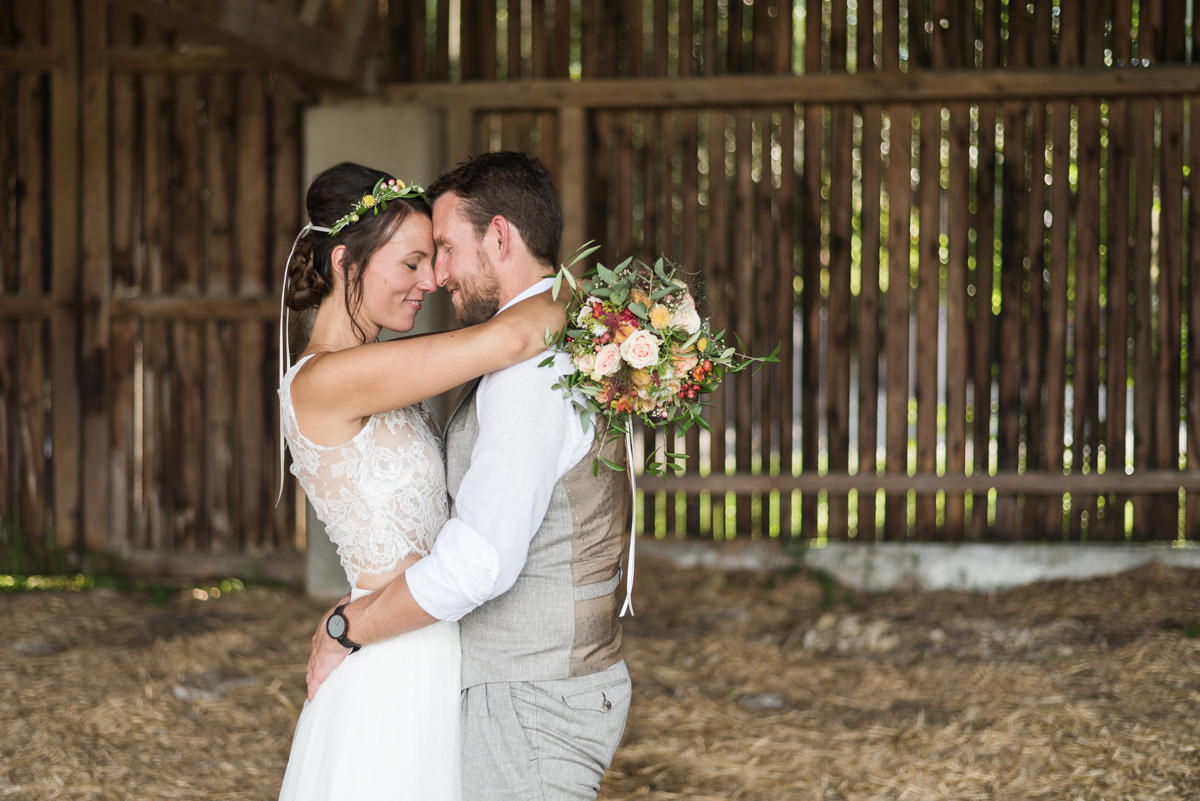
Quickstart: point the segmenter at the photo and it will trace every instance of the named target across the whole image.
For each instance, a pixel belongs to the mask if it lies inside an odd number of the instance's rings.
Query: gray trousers
[[[631,681],[623,660],[603,670],[587,676],[551,681],[485,683],[462,691],[462,745],[463,801],[588,801],[594,799],[622,735],[630,703]]]

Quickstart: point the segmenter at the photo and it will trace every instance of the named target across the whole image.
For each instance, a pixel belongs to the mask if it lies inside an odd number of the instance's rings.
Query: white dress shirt
[[[423,610],[440,620],[456,620],[511,588],[523,568],[531,541],[544,519],[554,486],[590,450],[594,433],[592,425],[583,426],[578,411],[561,391],[552,387],[559,377],[575,370],[567,353],[558,352],[553,366],[539,367],[547,353],[482,377],[476,391],[477,438],[471,454],[470,465],[455,496],[454,516],[442,527],[431,553],[406,570],[407,582],[414,599]],[[504,307],[551,288],[552,279],[544,279],[525,290]]]

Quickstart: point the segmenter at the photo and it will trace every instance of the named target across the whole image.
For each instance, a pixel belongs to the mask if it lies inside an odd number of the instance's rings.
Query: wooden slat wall
[[[720,435],[695,434],[679,443],[692,453],[686,474],[898,473],[1091,472],[1177,467],[1196,449],[1174,447],[1173,425],[1190,433],[1190,314],[1193,212],[1184,202],[1185,169],[1193,160],[1183,129],[1189,98],[1125,100],[954,102],[863,107],[847,104],[749,108],[596,110],[590,113],[593,162],[587,228],[606,244],[601,258],[672,256],[699,271],[715,322],[730,325],[755,353],[780,345],[785,364],[752,377],[739,375],[714,397],[709,421]],[[626,0],[615,5],[584,0],[572,36],[554,39],[560,49],[577,48],[582,78],[1069,67],[1119,68],[1135,57],[1156,65],[1186,61],[1187,4],[1113,2],[1110,17],[1082,14],[1075,4],[974,2],[971,15],[950,1],[880,0],[849,9],[846,2]],[[874,492],[784,493],[664,493],[646,498],[640,525],[657,533],[886,539],[1175,538],[1180,512],[1172,495],[1090,497],[986,492],[889,494],[880,507]],[[563,76],[541,70],[540,38],[560,31],[567,4],[502,2],[496,52],[476,46],[469,56],[492,60],[462,75]],[[491,112],[487,128],[502,135],[471,143],[539,150],[529,112]],[[464,17],[461,41],[479,43],[491,33],[487,22]],[[516,18],[531,39],[517,58]]]
[[[668,254],[693,272],[716,324],[735,330],[751,353],[780,348],[781,364],[733,378],[712,398],[709,432],[643,438],[638,449],[687,450],[687,489],[644,492],[639,525],[648,533],[850,539],[1171,539],[1200,532],[1200,494],[1072,493],[953,491],[791,490],[740,482],[736,494],[721,490],[720,476],[1076,474],[1200,470],[1200,269],[1200,214],[1195,205],[1200,127],[1191,96],[1121,99],[807,103],[553,110],[450,108],[450,160],[500,146],[538,154],[562,186],[565,154],[589,153],[576,232],[603,242],[602,260]],[[285,78],[255,70],[140,70],[106,59],[105,48],[169,48],[179,35],[93,3],[8,4],[0,13],[0,47],[50,54],[0,65],[0,309],[0,534],[8,552],[98,551],[269,552],[294,549],[292,505],[271,506],[277,484],[272,297],[299,217],[299,96]],[[714,0],[461,0],[388,5],[389,80],[406,83],[889,72],[1089,67],[1110,70],[1186,63],[1195,10],[1180,0],[1112,0],[1107,18],[1066,3],[975,0],[968,14],[952,0],[718,2]]]
[[[28,298],[32,312],[0,320],[0,431],[4,444],[0,464],[0,569],[65,569],[62,554],[73,554],[77,565],[108,551],[202,553],[294,550],[292,504],[271,508],[275,483],[274,317],[268,311],[298,219],[301,99],[289,82],[256,72],[132,71],[109,65],[113,48],[166,48],[179,37],[102,3],[56,0],[6,5],[0,13],[0,48],[49,50],[56,56],[46,70],[0,70],[0,209],[0,299]],[[154,299],[214,299],[214,310],[238,294],[263,303],[235,305],[221,318],[141,316]]]

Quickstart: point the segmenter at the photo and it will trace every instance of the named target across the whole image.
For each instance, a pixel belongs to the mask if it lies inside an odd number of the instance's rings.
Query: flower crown
[[[338,219],[329,230],[330,236],[335,236],[343,229],[358,220],[369,211],[377,215],[381,209],[386,209],[389,200],[423,197],[424,189],[417,184],[408,185],[404,181],[394,178],[380,178],[369,194],[363,196],[349,213]]]

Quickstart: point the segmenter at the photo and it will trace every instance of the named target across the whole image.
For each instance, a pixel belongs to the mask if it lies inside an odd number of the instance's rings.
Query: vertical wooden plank
[[[570,67],[572,32],[572,21],[571,0],[557,0],[555,7],[555,34],[553,38],[554,46],[553,62],[550,73],[554,77],[568,77],[570,73]]]
[[[1200,100],[1194,95],[1188,98],[1189,142],[1189,166],[1188,243],[1185,274],[1188,288],[1188,329],[1187,333],[1188,353],[1192,355],[1186,369],[1187,439],[1186,450],[1187,466],[1190,471],[1200,470],[1200,202],[1196,202],[1200,195]],[[1200,536],[1200,492],[1189,492],[1186,497],[1184,536],[1193,541]],[[1193,22],[1193,53],[1200,45],[1200,27]]]
[[[529,73],[532,78],[548,77],[550,73],[550,41],[547,37],[547,23],[546,0],[531,0],[530,13],[530,48]],[[569,37],[569,28],[566,33]]]
[[[678,114],[678,132],[677,146],[680,156],[680,180],[679,189],[682,213],[680,226],[682,263],[685,271],[693,274],[700,271],[699,252],[699,132],[697,111],[680,110]],[[698,493],[685,494],[679,493],[668,509],[670,524],[668,531],[694,535],[700,532],[700,497]],[[694,70],[693,46],[694,32],[694,10],[691,2],[682,2],[679,8],[679,77],[690,77]],[[688,454],[686,473],[693,474],[699,470],[700,444],[700,429],[694,426],[684,437],[680,450]],[[684,514],[671,518],[671,513],[682,505]]]
[[[1126,438],[1130,273],[1130,142],[1131,136],[1130,103],[1125,99],[1115,99],[1109,102],[1107,225],[1107,280],[1105,414],[1106,471],[1123,472],[1127,461]],[[1115,64],[1127,65],[1131,58],[1132,0],[1117,0],[1113,4],[1112,48]],[[1103,539],[1115,540],[1124,538],[1124,512],[1127,496],[1117,494],[1107,496]]]
[[[797,223],[795,197],[796,188],[795,147],[796,112],[793,104],[780,111],[779,142],[781,157],[780,187],[777,195],[779,222],[777,234],[778,287],[776,299],[778,310],[780,362],[775,374],[782,405],[779,423],[779,467],[781,475],[793,475],[794,428],[796,419],[796,395],[794,387],[795,280],[796,276],[795,245]],[[777,22],[775,72],[782,74],[791,74],[793,22],[791,0],[779,2],[779,18]],[[782,537],[791,537],[799,532],[792,527],[793,492],[780,492],[779,517]]]
[[[1153,354],[1153,294],[1151,252],[1153,218],[1154,166],[1154,123],[1157,115],[1154,100],[1133,100],[1132,118],[1137,121],[1133,134],[1135,183],[1134,194],[1134,245],[1132,271],[1134,278],[1134,318],[1132,326],[1134,341],[1134,470],[1145,470],[1156,466],[1155,445],[1155,415],[1157,387],[1156,364]],[[1152,514],[1156,499],[1152,496],[1134,497],[1134,538],[1152,537],[1155,520]]]
[[[302,133],[299,107],[294,98],[276,92],[272,94],[271,121],[272,190],[271,207],[272,248],[267,270],[270,288],[282,286],[286,259],[302,221],[301,206],[303,194],[300,145]],[[295,504],[282,500],[274,506],[271,546],[278,550],[290,550],[295,542]],[[272,454],[279,452],[279,406],[273,393],[267,392],[264,399],[271,424],[266,442]],[[285,484],[284,499],[296,497],[287,473],[280,475],[278,459],[271,458],[272,475],[271,490]],[[276,374],[271,368],[266,386],[271,386]],[[278,352],[273,352],[273,361],[278,359]]]
[[[161,478],[168,473],[162,465],[170,451],[165,444],[165,420],[170,408],[167,326],[159,321],[146,321],[142,327],[143,356],[142,407],[142,445],[143,531],[138,532],[137,542],[140,547],[162,549],[167,545],[166,528],[172,501]],[[165,266],[169,244],[169,224],[166,212],[167,204],[153,201],[169,196],[169,149],[163,111],[167,104],[168,89],[165,77],[160,73],[146,73],[142,79],[142,199],[141,209],[145,257],[141,284],[144,295],[163,294]],[[165,37],[151,28],[142,35],[147,45],[161,43]]]
[[[530,77],[523,73],[524,61],[521,57],[521,26],[522,0],[508,0],[508,25],[505,30],[508,46],[504,49],[508,50],[505,68],[505,78],[509,80],[519,80]]]
[[[734,258],[731,265],[733,273],[730,285],[733,290],[733,305],[736,311],[731,327],[736,331],[744,331],[748,342],[753,343],[753,270],[754,212],[752,166],[752,120],[750,112],[738,111],[735,115],[735,127],[734,230],[733,234]],[[752,406],[751,375],[744,372],[732,378],[735,426],[735,470],[739,473],[751,473],[754,414]],[[758,496],[741,494],[736,497],[737,518],[737,533],[752,533],[752,505]]]
[[[1000,471],[1015,471],[1020,463],[1021,415],[1021,382],[1025,352],[1022,313],[1028,194],[1025,181],[1026,161],[1026,130],[1027,102],[1011,101],[1003,105],[1004,140],[1002,185],[1001,274],[1000,347],[997,351],[999,359],[997,464]],[[1024,6],[1015,10],[1010,7],[1009,22],[1008,63],[1017,70],[1028,65],[1028,45]],[[996,534],[1005,539],[1022,539],[1019,497],[1001,493],[996,500]]]
[[[426,2],[415,2],[410,5],[407,34],[409,53],[409,81],[416,83],[426,82],[428,74],[427,36],[428,28]],[[401,4],[399,8],[404,9]]]
[[[919,154],[920,176],[917,199],[919,223],[917,265],[915,363],[912,370],[915,381],[916,421],[916,469],[918,473],[933,474],[937,472],[938,412],[940,399],[938,393],[938,343],[941,263],[939,254],[941,226],[940,213],[941,200],[940,167],[942,134],[941,111],[939,104],[924,103],[918,109],[920,130]],[[936,534],[937,495],[921,494],[916,497],[914,534],[917,539],[932,540]],[[932,41],[925,41],[917,52],[921,56],[916,65],[927,68],[933,65]],[[915,9],[910,5],[910,19],[923,21],[924,13],[914,13]],[[940,26],[935,25],[929,29],[929,35]]]
[[[1053,473],[1062,472],[1063,466],[1065,424],[1067,313],[1069,269],[1070,207],[1069,167],[1070,105],[1065,102],[1047,104],[1052,130],[1051,248],[1048,269],[1048,305],[1046,343],[1046,366],[1045,443],[1044,448],[1046,469]],[[1046,505],[1043,527],[1048,538],[1062,533],[1063,517],[1061,498],[1055,496]]]
[[[879,105],[862,106],[862,196],[860,218],[861,242],[860,285],[858,323],[858,472],[865,475],[877,473],[879,366],[879,335],[880,291],[879,278],[882,172],[882,110]],[[857,69],[861,74],[874,71],[874,4],[860,6],[857,51]],[[876,540],[877,492],[858,492],[857,536],[860,541]]]
[[[656,239],[658,215],[658,201],[661,194],[657,171],[657,163],[659,159],[658,112],[647,109],[638,114],[640,133],[640,146],[636,155],[640,161],[635,179],[642,186],[642,217],[640,225],[634,225],[635,249],[651,261],[659,255]],[[640,510],[644,513],[644,532],[655,532],[656,507],[661,496],[657,493],[652,495],[647,493]],[[647,458],[663,443],[664,437],[657,431],[646,429],[643,433],[644,452]]]
[[[599,33],[601,10],[599,0],[580,0],[581,62],[582,78],[599,77]]]
[[[949,117],[948,126],[949,162],[945,192],[946,204],[945,232],[947,248],[946,285],[946,391],[945,466],[947,475],[963,475],[966,465],[966,390],[968,379],[967,348],[967,289],[970,107],[965,103],[953,103],[948,106]],[[934,7],[935,18],[949,20],[949,26],[934,30],[934,66],[939,69],[968,67],[973,56],[974,25],[972,19],[953,14],[951,0],[936,0]],[[965,522],[965,497],[960,493],[950,493],[945,498],[944,540],[958,540],[963,537]]]
[[[995,319],[993,312],[993,268],[995,253],[996,154],[995,147],[997,105],[984,102],[979,105],[977,134],[976,209],[972,216],[972,227],[976,230],[974,284],[974,314],[971,328],[972,340],[972,390],[973,422],[971,434],[973,470],[974,475],[988,475],[991,471],[990,455],[992,407],[992,377]],[[999,65],[1000,42],[1000,9],[998,0],[985,0],[981,29],[982,47],[981,59],[983,68],[994,68]],[[989,531],[987,493],[974,493],[972,499],[971,539],[982,539]]]
[[[935,104],[926,103],[920,106],[920,182],[918,192],[919,223],[916,304],[916,343],[914,372],[917,415],[916,426],[916,470],[922,474],[934,474],[937,470],[938,394],[938,350],[940,275],[940,168],[941,130],[940,108]],[[916,497],[915,538],[932,541],[936,532],[936,495],[922,494]]]
[[[721,72],[719,61],[719,50],[717,33],[718,7],[717,0],[703,0],[703,72],[712,75]]]
[[[1045,313],[1045,233],[1044,214],[1046,207],[1046,107],[1044,103],[1032,102],[1028,107],[1029,130],[1028,159],[1029,180],[1025,247],[1029,265],[1025,281],[1028,288],[1026,304],[1023,387],[1026,424],[1023,439],[1025,450],[1025,468],[1027,472],[1045,470],[1042,450],[1044,441],[1042,404]],[[1045,4],[1035,5],[1029,28],[1029,52],[1032,65],[1038,68],[1048,68],[1051,64],[1052,38],[1051,7]],[[1027,495],[1024,500],[1021,530],[1031,537],[1040,535],[1045,513],[1045,497],[1038,495]]]
[[[624,17],[627,26],[626,53],[626,64],[629,77],[644,77],[647,73],[647,66],[645,58],[645,47],[644,12],[642,0],[624,0]]]
[[[736,74],[748,70],[745,61],[745,46],[743,38],[744,12],[744,4],[739,2],[726,4],[727,23],[726,38],[726,71],[731,74]],[[815,16],[819,19],[819,14]]]
[[[786,476],[794,474],[794,428],[797,410],[797,398],[794,389],[795,367],[794,339],[795,335],[795,290],[796,268],[795,248],[796,216],[795,196],[796,192],[795,143],[796,113],[790,106],[781,112],[779,142],[781,154],[781,173],[779,193],[779,222],[777,237],[778,285],[776,291],[776,317],[779,322],[779,364],[776,370],[777,384],[782,402],[779,435],[779,474]],[[793,492],[781,492],[779,507],[781,537],[793,537],[801,532],[793,527]]]
[[[566,107],[560,110],[557,147],[561,178],[559,184],[562,197],[564,223],[563,240],[565,249],[569,252],[583,243],[586,233],[586,216],[588,192],[588,163],[586,127],[587,123],[587,112],[581,107]]]
[[[267,154],[267,111],[264,100],[265,88],[261,76],[243,73],[239,78],[237,116],[237,186],[234,229],[237,252],[244,268],[239,271],[238,291],[244,295],[257,296],[266,294],[267,243],[270,236],[266,211],[268,207]],[[263,379],[266,354],[266,327],[262,321],[253,320],[238,323],[237,376],[238,455],[241,473],[239,485],[239,543],[243,548],[262,545],[268,524],[265,505],[269,500],[273,461],[263,404]]]
[[[450,0],[438,0],[436,12],[436,33],[434,71],[433,80],[444,81],[450,81],[449,56],[449,34],[450,30],[449,15]]]
[[[705,244],[705,260],[711,319],[719,330],[725,327],[728,317],[723,284],[729,252],[727,219],[726,215],[728,183],[725,164],[726,114],[720,110],[707,112],[707,144],[709,168],[709,191],[708,228]],[[725,440],[727,384],[713,392],[707,420],[710,427],[710,469],[713,476],[726,473],[726,444]],[[723,535],[725,530],[725,493],[716,492],[711,499],[711,525],[714,536]]]
[[[909,231],[912,192],[910,176],[912,124],[912,110],[910,106],[895,104],[885,107],[889,121],[888,192],[888,286],[885,301],[886,424],[885,445],[887,474],[907,474],[908,410],[909,401],[908,380],[910,250]],[[899,8],[897,0],[883,0],[884,44],[883,70],[896,71],[899,66]],[[889,541],[903,540],[907,531],[907,495],[889,492],[885,505],[885,534]]]
[[[54,187],[55,202],[51,204],[52,262],[52,293],[57,304],[51,326],[51,340],[53,344],[52,391],[52,424],[55,540],[58,545],[69,548],[80,544],[80,488],[81,450],[78,445],[81,433],[79,378],[76,346],[77,318],[70,304],[74,298],[79,260],[79,198],[80,194],[79,123],[80,105],[76,7],[73,0],[53,0],[51,17],[50,40],[57,57],[57,65],[51,77],[51,182]]]
[[[912,110],[910,106],[894,105],[889,107],[890,137],[888,176],[889,229],[888,238],[888,286],[886,298],[886,465],[888,474],[905,475],[908,471],[909,345],[910,278],[910,239],[911,191],[910,173],[912,126]],[[907,498],[905,494],[891,493],[887,498],[885,522],[888,539],[894,541],[903,539],[907,530]]]
[[[208,510],[212,551],[236,550],[235,524],[239,517],[233,501],[236,493],[234,386],[229,365],[236,363],[233,326],[228,322],[212,320],[205,324],[204,360],[206,389],[205,422],[207,441],[205,470],[207,475],[205,504]],[[205,141],[206,169],[204,173],[207,229],[206,293],[216,296],[233,295],[235,255],[233,233],[234,180],[233,157],[236,151],[234,108],[235,78],[214,74],[209,79]]]
[[[853,313],[851,289],[852,187],[853,109],[844,103],[832,107],[829,146],[829,280],[826,401],[825,408],[828,469],[832,474],[846,474],[849,470],[851,338]],[[833,73],[845,73],[847,66],[847,5],[845,0],[834,0],[830,10],[830,68]],[[845,539],[848,535],[848,495],[831,493],[828,497],[828,534],[830,538]]]
[[[133,546],[135,532],[140,526],[136,519],[140,504],[134,498],[136,467],[135,418],[135,365],[137,358],[138,320],[131,318],[111,320],[110,397],[110,542],[116,549]],[[138,279],[134,263],[134,207],[136,195],[135,153],[138,148],[137,110],[133,75],[114,73],[111,77],[112,119],[112,138],[110,144],[112,195],[112,290],[114,297],[136,294]],[[129,14],[111,9],[110,40],[114,47],[132,45],[132,20]]]
[[[695,27],[694,4],[689,0],[680,0],[678,8],[678,25],[679,59],[676,74],[680,77],[691,77],[695,71]]]
[[[482,71],[480,66],[482,62],[482,44],[479,40],[479,18],[482,13],[483,0],[460,0],[459,26],[460,30],[459,39],[460,44],[459,55],[459,75],[461,81],[470,81],[480,79]]]
[[[801,435],[802,469],[816,472],[819,468],[820,363],[821,253],[822,188],[823,134],[824,116],[822,107],[810,104],[803,107],[804,121],[804,138],[801,213],[801,263],[802,279],[801,312],[802,337],[801,342]],[[806,74],[817,74],[821,69],[821,14],[818,8],[806,7],[804,67]],[[806,537],[819,536],[818,521],[819,494],[807,493],[801,496],[801,530]]]
[[[207,444],[205,432],[203,347],[198,324],[188,321],[172,322],[172,358],[178,396],[171,419],[172,453],[177,468],[166,475],[176,484],[175,498],[179,502],[171,519],[173,544],[186,550],[208,549],[208,534],[205,507],[204,467]],[[172,160],[174,167],[171,191],[164,199],[169,203],[172,217],[171,234],[173,246],[169,286],[173,294],[196,297],[201,290],[202,218],[202,165],[197,111],[201,98],[196,74],[183,74],[176,78],[173,113]]]
[[[1078,104],[1076,235],[1074,373],[1073,378],[1075,459],[1072,470],[1096,471],[1099,445],[1099,372],[1100,182],[1100,110],[1098,100],[1085,100]],[[1096,68],[1104,63],[1102,35],[1104,20],[1097,15],[1081,14],[1082,63]],[[1099,510],[1096,495],[1072,494],[1073,527],[1079,525],[1082,531],[1085,520],[1089,539],[1096,536]]]
[[[1161,100],[1160,169],[1160,187],[1161,209],[1158,299],[1158,324],[1159,342],[1157,375],[1159,383],[1155,412],[1157,435],[1157,467],[1174,472],[1179,469],[1179,435],[1181,419],[1180,390],[1181,386],[1183,223],[1183,101],[1176,96]],[[1181,64],[1186,58],[1185,45],[1184,4],[1178,0],[1163,0],[1163,27],[1157,55],[1160,63]],[[1156,501],[1162,512],[1154,536],[1158,539],[1174,540],[1178,526],[1178,501],[1176,495],[1159,495]]]
[[[20,409],[21,378],[15,360],[20,325],[16,322],[4,321],[0,323],[0,546],[12,546],[15,554],[21,535],[22,496],[28,492],[28,485],[22,490],[20,475]],[[21,140],[27,137],[21,123],[28,111],[21,107],[20,76],[6,73],[0,76],[0,186],[9,187],[17,180],[19,158],[22,153]],[[19,288],[20,249],[18,229],[21,221],[18,200],[14,192],[5,192],[0,198],[0,295],[15,291]],[[20,25],[11,18],[16,9],[10,5],[0,10],[0,46],[8,48],[18,42]],[[35,130],[33,137],[36,141],[41,132]],[[5,569],[20,570],[16,565]]]
[[[0,440],[0,461],[11,459],[12,473],[0,470],[0,495],[9,511],[0,515],[5,523],[19,515],[21,533],[28,544],[46,542],[46,500],[49,493],[44,445],[47,422],[45,320],[41,317],[15,323],[15,391],[10,392],[6,381],[4,394],[15,406],[15,424]],[[45,296],[47,290],[43,274],[47,246],[46,201],[47,152],[43,119],[45,76],[39,73],[18,75],[13,80],[17,94],[15,126],[7,114],[0,114],[0,130],[11,145],[4,145],[5,173],[13,173],[24,191],[11,197],[15,213],[16,240],[0,255],[6,262],[14,254],[18,290],[32,296]],[[13,7],[16,40],[40,43],[45,41],[44,10],[37,4],[18,4]],[[8,200],[3,205],[3,215],[9,215]],[[0,407],[0,420],[8,417],[6,410]],[[15,480],[18,489],[10,496],[9,490]]]

